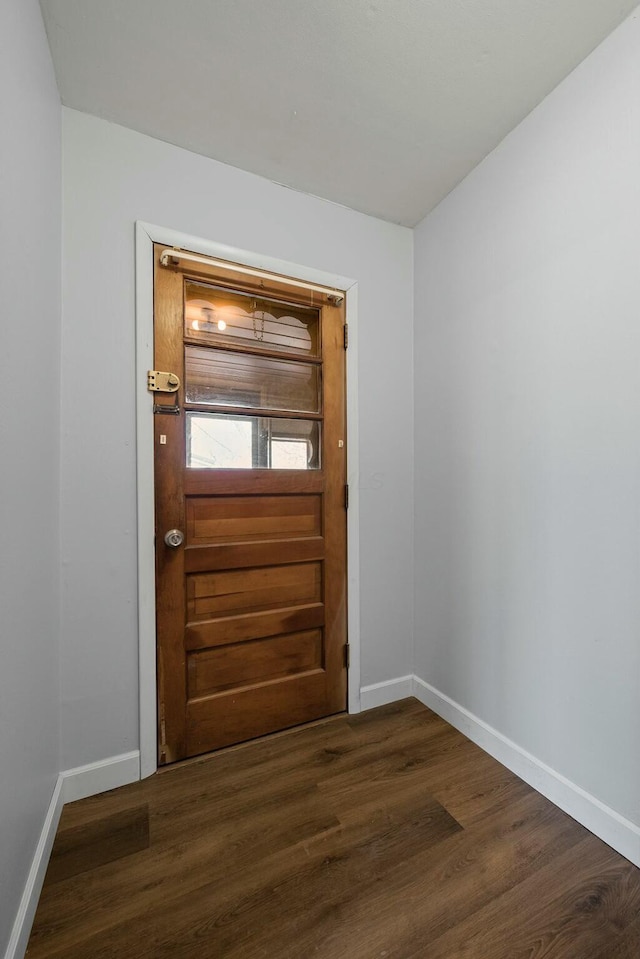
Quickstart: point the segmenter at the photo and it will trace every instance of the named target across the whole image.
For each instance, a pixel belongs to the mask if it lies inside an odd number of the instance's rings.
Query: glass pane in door
[[[221,346],[228,345],[251,345],[274,351],[291,352],[309,356],[319,356],[319,310],[221,289],[210,285],[187,281],[185,291],[185,336],[189,339],[194,339]]]
[[[202,469],[286,469],[307,470],[320,468],[320,422],[298,419],[203,413],[188,411],[186,415],[186,467]]]
[[[319,367],[315,364],[266,357],[251,353],[239,353],[186,345],[185,353],[186,402],[205,405],[316,413],[320,412]]]

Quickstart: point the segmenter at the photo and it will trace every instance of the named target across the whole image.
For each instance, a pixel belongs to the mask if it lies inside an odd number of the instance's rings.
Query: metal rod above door
[[[184,261],[228,269],[241,274],[261,279],[275,280],[285,282],[295,288],[321,293],[332,299],[336,305],[341,305],[344,299],[344,293],[338,290],[334,290],[323,286],[289,278],[250,267],[214,258],[182,251],[177,249],[167,249],[163,250],[160,256],[160,263],[165,267],[170,265],[170,261]]]

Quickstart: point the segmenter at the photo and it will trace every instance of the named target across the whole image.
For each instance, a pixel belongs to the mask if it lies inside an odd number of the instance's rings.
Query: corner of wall
[[[412,676],[412,695],[503,765],[635,865],[640,867],[640,828],[573,782],[566,778],[456,702],[417,676]]]
[[[23,959],[27,946],[57,829],[64,802],[62,777],[59,775],[47,811],[20,901],[5,953],[4,959]]]

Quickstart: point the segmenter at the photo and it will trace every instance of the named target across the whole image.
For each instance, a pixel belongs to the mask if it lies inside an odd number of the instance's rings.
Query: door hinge
[[[160,732],[159,741],[159,763],[164,764],[167,760],[167,752],[166,733],[164,701],[162,699],[159,703],[159,734]]]
[[[344,349],[346,350],[348,347],[348,341],[349,337],[348,332],[348,325],[349,324],[345,323],[343,328],[344,334]]]
[[[344,664],[345,668],[350,669],[350,646],[347,642],[343,648],[344,650]]]
[[[147,374],[147,390],[154,392],[173,393],[177,392],[180,386],[180,380],[178,376],[173,373],[154,370],[149,370]]]
[[[345,484],[344,491],[344,495],[345,509],[347,509],[348,511],[349,505],[349,484]]]

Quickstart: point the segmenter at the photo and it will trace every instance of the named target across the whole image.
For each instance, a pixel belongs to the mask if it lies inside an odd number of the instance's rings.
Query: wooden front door
[[[166,763],[342,711],[346,708],[346,443],[344,310],[329,293],[307,291],[281,278],[257,279],[223,267],[170,259],[165,267],[159,260],[164,247],[155,246],[154,369],[176,374],[181,384],[177,393],[154,393],[159,762]]]

